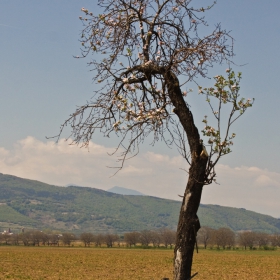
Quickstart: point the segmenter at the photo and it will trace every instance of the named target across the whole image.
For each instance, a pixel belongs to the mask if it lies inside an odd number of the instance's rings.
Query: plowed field
[[[172,279],[172,264],[173,250],[120,249],[114,248],[110,249],[84,248],[56,248],[12,246],[10,247],[0,246],[0,279],[59,279],[64,280],[83,279],[95,279],[112,280],[119,279],[123,280],[146,279],[154,279],[159,280],[166,276]],[[210,280],[227,279],[259,279],[264,279],[268,280],[276,279],[280,279],[280,251],[242,251],[244,250],[233,251],[200,250],[199,254],[195,254],[194,260],[193,271],[200,273],[194,278],[195,280],[204,279]]]

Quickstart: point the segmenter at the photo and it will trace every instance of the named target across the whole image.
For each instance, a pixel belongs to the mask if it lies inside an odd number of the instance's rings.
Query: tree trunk
[[[199,158],[194,164],[194,161],[192,165],[189,172],[189,177],[182,204],[179,219],[177,231],[176,244],[174,251],[174,280],[183,280],[190,279],[191,275],[191,270],[193,259],[193,254],[196,241],[196,234],[200,227],[199,220],[197,216],[197,211],[199,207],[202,191],[205,172],[207,158]]]
[[[191,154],[191,166],[189,170],[189,177],[182,204],[178,224],[176,240],[176,245],[174,249],[174,280],[185,280],[190,279],[194,248],[196,241],[196,234],[200,227],[199,220],[197,216],[197,211],[199,207],[201,198],[202,190],[204,184],[208,155],[204,151],[204,147],[199,134],[197,127],[195,126],[193,116],[183,97],[179,84],[179,81],[175,74],[170,71],[167,71],[164,76],[167,84],[168,93],[171,101],[174,106],[174,112],[178,117],[181,124],[187,136]]]

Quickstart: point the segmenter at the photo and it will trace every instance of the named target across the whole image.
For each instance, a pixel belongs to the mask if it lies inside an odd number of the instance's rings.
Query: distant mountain
[[[138,191],[126,188],[115,186],[107,190],[107,192],[111,192],[116,194],[127,195],[144,195],[144,194]]]
[[[88,232],[111,232],[122,233],[132,231],[138,231],[146,229],[156,229],[164,227],[168,227],[172,229],[176,229],[181,203],[176,201],[147,196],[133,195],[123,195],[92,188],[70,186],[68,187],[59,187],[32,180],[24,179],[9,175],[4,175],[0,173],[0,231],[9,227],[14,230],[20,230],[22,227],[42,229],[47,228],[61,231]],[[200,205],[198,215],[202,226],[208,226],[213,228],[228,227],[235,231],[244,230],[262,231],[272,233],[280,231],[280,220],[267,215],[263,215],[250,211],[229,207],[224,207],[216,205]]]

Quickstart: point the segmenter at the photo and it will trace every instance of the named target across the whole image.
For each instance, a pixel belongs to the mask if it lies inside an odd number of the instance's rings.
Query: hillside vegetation
[[[88,231],[97,233],[100,232],[113,232],[120,233],[134,231],[140,231],[146,229],[155,229],[165,227],[176,229],[181,202],[154,197],[146,196],[120,195],[98,189],[72,186],[66,187],[61,187],[50,185],[37,181],[24,179],[9,175],[0,174],[0,227],[6,227],[8,224],[11,228],[18,229],[22,227],[44,229],[48,228],[63,231],[83,232]],[[242,209],[212,205],[201,205],[198,213],[202,226],[208,226],[213,228],[228,227],[235,231],[242,230],[251,230],[272,233],[280,231],[280,220],[269,216],[260,214]]]

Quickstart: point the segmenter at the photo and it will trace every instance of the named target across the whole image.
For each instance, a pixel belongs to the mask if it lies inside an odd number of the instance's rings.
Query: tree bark
[[[205,178],[205,174],[208,158],[207,154],[203,153],[204,149],[197,127],[195,126],[192,114],[183,98],[178,79],[175,74],[168,70],[165,75],[165,80],[167,83],[168,94],[174,106],[174,112],[178,117],[186,133],[191,153],[191,165],[189,171],[189,176],[181,208],[177,230],[176,243],[174,250],[174,280],[186,280],[191,278],[191,269],[192,265],[194,248],[196,240],[196,234],[200,227],[199,220],[197,216],[197,211],[199,207]]]
[[[197,231],[199,230],[200,226],[199,220],[197,216],[197,211],[199,207],[202,191],[206,165],[207,159],[203,158],[196,161],[198,162],[192,163],[189,173],[189,177],[182,204],[179,219],[177,231],[176,244],[174,251],[174,280],[183,280],[190,279],[191,275],[191,270],[193,259],[193,255],[196,238]]]

